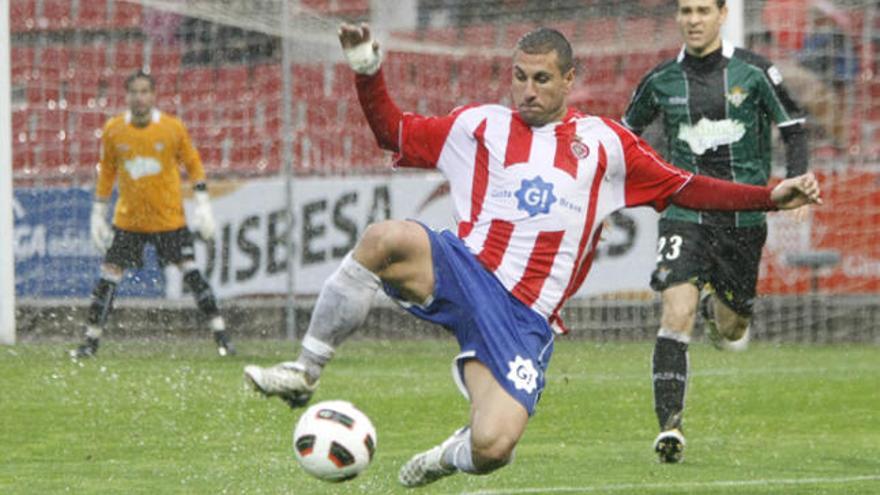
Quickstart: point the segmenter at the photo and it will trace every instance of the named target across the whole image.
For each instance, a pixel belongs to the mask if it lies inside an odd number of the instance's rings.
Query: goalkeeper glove
[[[197,191],[194,193],[196,204],[192,225],[194,230],[205,240],[213,239],[215,230],[215,224],[211,208],[210,199],[209,195],[207,191]]]
[[[100,253],[105,253],[112,243],[114,234],[112,229],[106,219],[108,205],[106,201],[95,201],[92,208],[90,222],[90,232],[93,243]]]
[[[343,49],[344,53],[349,65],[356,73],[364,75],[373,75],[379,70],[381,63],[381,53],[378,47],[370,37],[367,40],[352,47]]]

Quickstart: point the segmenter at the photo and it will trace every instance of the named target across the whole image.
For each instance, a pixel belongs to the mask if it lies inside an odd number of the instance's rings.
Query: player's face
[[[148,116],[155,103],[155,93],[149,81],[143,78],[137,78],[130,83],[127,90],[126,96],[129,109],[136,120],[142,120]]]
[[[676,18],[680,31],[685,43],[687,52],[696,56],[701,56],[715,51],[721,44],[721,37],[720,32],[727,14],[727,5],[719,9],[715,0],[678,0],[678,8]]]
[[[513,58],[513,74],[511,88],[512,100],[522,119],[531,126],[540,126],[562,119],[567,111],[566,100],[574,81],[574,69],[569,70],[567,74],[561,74],[557,61],[557,54],[555,50],[542,54],[530,54],[517,50]]]

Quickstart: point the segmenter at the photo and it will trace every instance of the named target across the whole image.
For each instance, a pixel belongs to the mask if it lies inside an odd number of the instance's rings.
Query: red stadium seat
[[[598,55],[583,57],[580,62],[583,75],[583,80],[585,85],[595,85],[599,86],[613,83],[617,81],[618,77],[620,60],[617,55]]]
[[[92,56],[92,54],[73,53],[72,69],[68,73],[66,85],[66,97],[71,109],[95,109],[98,105],[98,98],[101,86],[101,82],[104,77],[103,68],[103,56],[100,63],[96,62],[91,63],[87,62]]]
[[[249,101],[253,96],[248,67],[244,66],[235,66],[233,67],[222,67],[218,68],[216,74],[215,89],[219,102],[244,101]]]
[[[254,88],[257,93],[261,95],[272,94],[279,94],[282,88],[281,66],[278,64],[262,64],[254,67],[253,72]]]
[[[332,11],[332,14],[349,17],[363,17],[369,14],[370,10],[370,0],[335,0],[335,7]]]
[[[321,13],[329,13],[331,9],[331,0],[303,0],[299,3],[304,7],[315,11]]]
[[[500,48],[508,48],[513,49],[520,37],[538,27],[538,25],[530,23],[525,24],[507,24],[500,44]]]
[[[587,46],[594,47],[608,46],[613,44],[618,38],[618,23],[616,18],[598,18],[584,21],[581,30],[581,38]]]
[[[101,111],[83,111],[73,114],[74,119],[70,130],[71,156],[74,166],[81,168],[89,168],[95,165],[100,159],[100,143],[101,131],[107,118]]]
[[[626,18],[622,19],[619,25],[620,29],[620,39],[629,41],[642,47],[650,47],[654,46],[654,38],[657,27],[655,18],[644,17],[646,18]]]
[[[141,26],[142,16],[142,7],[140,3],[136,3],[124,1],[116,1],[112,3],[112,10],[110,23],[113,28],[136,28]]]
[[[431,29],[427,29],[420,32],[421,36],[423,42],[434,43],[444,45],[454,45],[458,44],[458,39],[459,37],[458,30],[454,28],[433,28]]]
[[[653,52],[647,53],[639,53],[625,54],[621,56],[621,63],[622,69],[621,74],[626,85],[631,88],[634,88],[648,72],[662,61],[659,53]]]
[[[355,74],[346,63],[338,63],[333,66],[333,77],[332,94],[341,98],[356,98],[355,78]]]
[[[112,44],[113,56],[113,67],[116,72],[130,73],[136,70],[143,68],[144,62],[144,45],[139,42],[125,41],[127,42],[119,42]],[[122,5],[125,3],[121,2],[116,5]]]
[[[66,111],[55,110],[37,111],[37,121],[34,131],[30,133],[30,141],[29,145],[34,147],[35,168],[42,169],[56,169],[70,164],[67,145],[68,137],[68,115]]]
[[[322,99],[312,98],[307,101],[307,106],[306,110],[307,116],[307,127],[310,129],[330,129],[338,127],[341,123],[338,117],[338,105],[336,99]]]
[[[325,68],[323,64],[297,64],[292,67],[293,84],[293,92],[295,97],[302,98],[322,97],[324,94],[324,76]]]
[[[36,0],[15,0],[7,4],[10,10],[9,13],[10,31],[13,33],[18,33],[35,30],[37,21],[36,16]]]
[[[30,78],[31,73],[34,69],[34,60],[35,52],[34,48],[26,46],[21,46],[13,45],[11,49],[11,79],[13,83],[22,82]]]
[[[48,68],[54,69],[63,77],[69,67],[73,57],[70,49],[63,45],[59,44],[52,44],[43,47],[39,54],[41,71]]]
[[[30,121],[35,115],[31,113],[26,109],[12,111],[12,161],[14,169],[20,169],[31,166],[32,158],[32,148],[28,143],[30,128]]]
[[[151,44],[150,59],[144,61],[144,65],[148,66],[152,75],[165,74],[173,74],[176,76],[181,70],[181,66],[182,54],[179,45],[159,44]]]
[[[214,101],[214,94],[216,77],[214,69],[206,68],[196,68],[181,72],[178,85],[182,100],[184,104],[195,103],[209,103]]]
[[[102,0],[80,1],[78,4],[78,14],[76,26],[80,29],[95,30],[100,30],[108,28],[107,7],[107,2]]]
[[[37,21],[37,28],[51,31],[68,29],[72,27],[71,8],[71,0],[42,0],[42,14]]]
[[[154,79],[156,92],[159,97],[168,98],[173,98],[179,93],[178,82],[178,74],[175,72],[163,72],[159,73],[151,73],[151,77]]]
[[[459,35],[460,39],[459,44],[462,46],[475,46],[492,47],[496,46],[497,32],[496,27],[491,24],[482,24],[478,25],[472,25],[464,27],[460,30]]]
[[[100,74],[109,70],[107,63],[107,47],[101,44],[79,44],[72,50],[71,57],[71,64],[77,72],[95,74]]]

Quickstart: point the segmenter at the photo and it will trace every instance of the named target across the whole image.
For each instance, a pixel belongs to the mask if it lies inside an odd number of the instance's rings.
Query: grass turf
[[[271,364],[294,356],[292,343],[275,341],[238,341],[239,355],[230,359],[217,358],[210,340],[112,341],[104,343],[97,359],[76,363],[65,356],[70,344],[28,343],[0,349],[0,493],[252,494],[403,493],[396,483],[397,470],[412,454],[435,445],[467,420],[467,405],[451,381],[449,367],[456,350],[453,339],[394,342],[353,341],[344,345],[326,372],[314,401],[340,398],[354,402],[371,417],[378,431],[378,452],[372,466],[354,481],[334,485],[311,479],[294,462],[290,436],[297,416],[278,400],[264,400],[243,386],[241,370],[245,363]],[[421,489],[420,493],[539,493],[860,494],[880,493],[880,346],[817,347],[756,345],[742,354],[719,353],[704,344],[691,345],[691,374],[685,422],[688,445],[684,464],[658,465],[650,447],[656,432],[650,380],[651,343],[607,344],[559,340],[548,376],[548,388],[510,466],[484,477],[457,475]]]

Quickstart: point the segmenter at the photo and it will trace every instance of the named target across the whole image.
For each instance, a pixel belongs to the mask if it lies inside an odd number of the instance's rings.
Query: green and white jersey
[[[676,166],[702,175],[754,185],[767,185],[771,167],[771,124],[775,123],[782,130],[789,126],[804,126],[804,113],[785,90],[779,70],[761,56],[723,41],[722,48],[702,58],[691,56],[683,48],[676,58],[659,64],[646,75],[635,90],[622,122],[639,135],[657,116],[661,116],[666,142],[665,158]],[[700,212],[672,205],[662,214],[665,218],[715,225],[744,227],[764,224],[765,216],[759,212]]]

